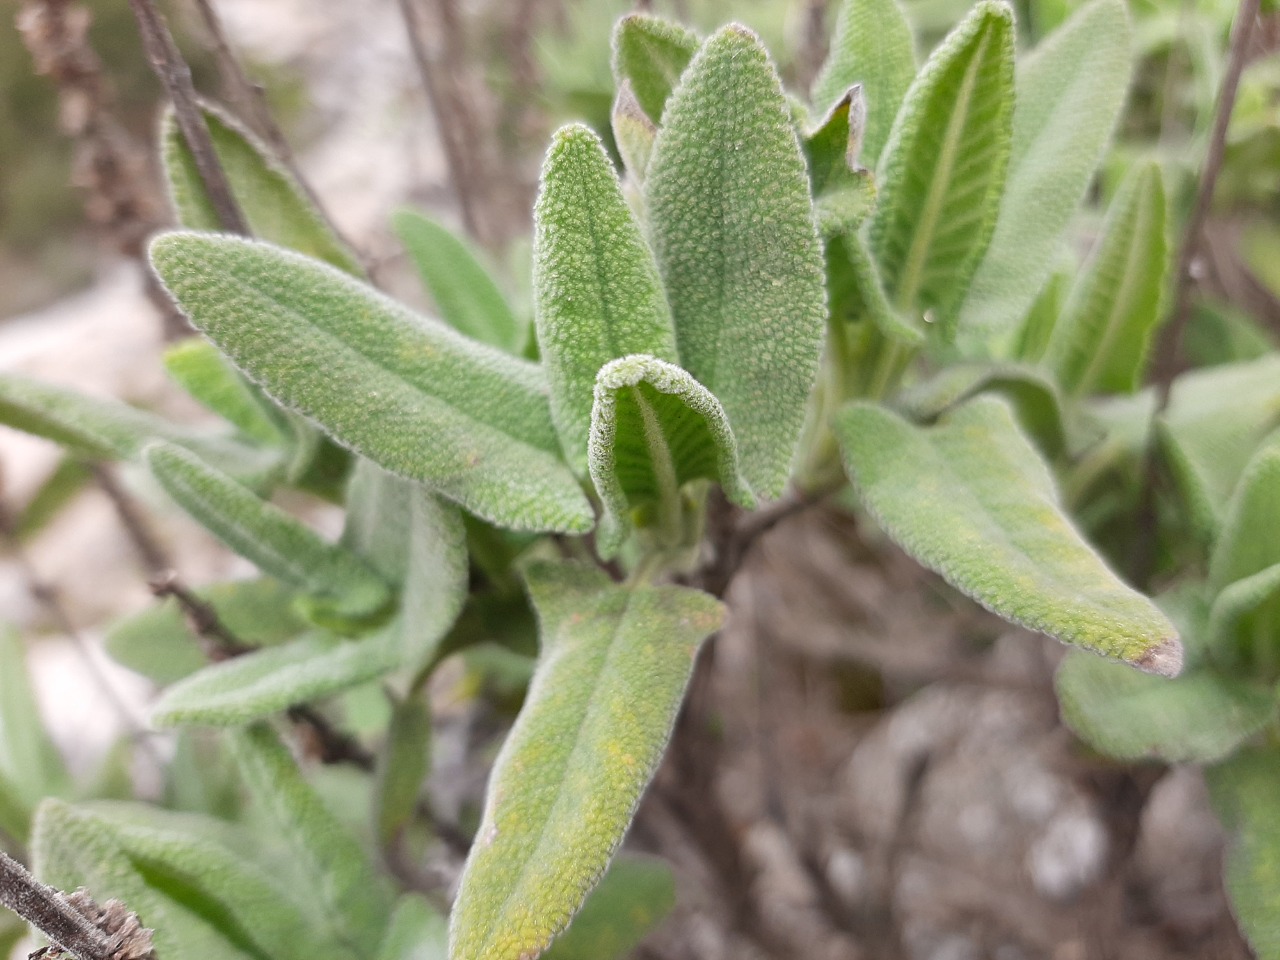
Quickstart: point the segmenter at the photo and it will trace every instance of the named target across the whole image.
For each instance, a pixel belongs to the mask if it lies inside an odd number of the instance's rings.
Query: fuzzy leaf
[[[1049,344],[1049,357],[1064,390],[1076,395],[1098,392],[1132,392],[1138,384],[1145,362],[1150,336],[1161,316],[1161,299],[1169,256],[1166,223],[1167,204],[1159,167],[1150,164],[1140,167],[1119,190],[1110,207],[1102,235],[1086,267],[1073,288]]]
[[[624,82],[629,83],[637,101],[654,124],[661,123],[665,105],[683,72],[698,50],[699,42],[696,34],[680,25],[661,18],[634,12],[620,19],[614,29],[612,64],[617,87],[621,88]]]
[[[397,669],[402,661],[400,638],[394,628],[386,628],[369,637],[351,642],[323,632],[314,632],[294,641],[238,656],[203,668],[166,689],[151,713],[152,724],[162,727],[194,725],[237,726],[274,714],[292,706],[355,687]]]
[[[414,894],[407,894],[398,901],[384,939],[377,955],[377,960],[447,960],[447,921],[424,897]]]
[[[803,144],[820,232],[825,239],[840,236],[851,239],[863,221],[875,209],[876,189],[873,175],[861,166],[859,158],[865,121],[865,108],[860,88],[854,86],[838,101],[818,128],[805,137]]]
[[[21,637],[10,628],[0,626],[0,792],[5,796],[0,802],[0,831],[22,842],[26,840],[31,816],[37,804],[44,796],[61,793],[70,785],[64,764],[45,727],[31,687],[24,646]]]
[[[414,818],[424,779],[430,771],[431,717],[429,708],[422,697],[412,695],[395,704],[387,733],[386,745],[380,754],[376,775],[374,800],[377,837],[383,848],[389,848],[407,824]]]
[[[551,409],[567,458],[575,468],[585,471],[596,374],[605,363],[633,353],[648,353],[674,362],[676,351],[672,321],[652,255],[622,195],[616,175],[598,137],[583,125],[570,125],[556,132],[542,169],[541,187],[535,210],[534,274],[535,310],[539,347],[551,389]]]
[[[1061,237],[1084,197],[1123,107],[1133,67],[1129,21],[1123,0],[1093,0],[1045,40],[1017,69],[1017,98],[1012,121],[1012,143],[1007,180],[993,236],[959,312],[959,326],[964,335],[987,336],[1012,331],[1030,307],[1052,271]]]
[[[599,884],[592,892],[566,932],[554,942],[545,955],[546,960],[624,960],[650,930],[657,926],[675,904],[675,881],[671,869],[655,858],[624,855],[615,860]]]
[[[413,262],[445,321],[468,337],[515,355],[523,351],[528,335],[526,324],[517,319],[497,284],[470,245],[439,223],[413,211],[401,210],[392,217],[392,225]]]
[[[342,617],[361,618],[378,613],[390,599],[387,585],[363,562],[341,547],[326,542],[310,528],[188,452],[176,446],[158,443],[147,448],[144,456],[154,476],[179,505],[227,545],[266,573],[308,592]]]
[[[1212,804],[1230,835],[1226,857],[1225,881],[1235,917],[1259,960],[1277,960],[1280,956],[1280,834],[1280,822],[1275,815],[1275,802],[1280,793],[1280,749],[1273,746],[1243,751],[1227,761],[1206,771]]]
[[[116,662],[147,677],[160,686],[166,686],[206,666],[207,660],[190,628],[176,599],[166,599],[111,626],[105,638],[105,649]],[[193,591],[199,599],[211,606],[220,624],[245,645],[270,646],[280,644],[299,635],[309,626],[294,610],[295,591],[270,578],[219,583]]]
[[[274,474],[279,466],[279,453],[254,448],[230,439],[185,429],[144,411],[107,397],[91,397],[58,387],[15,376],[0,376],[0,423],[53,441],[94,459],[136,459],[147,444],[154,440],[165,440],[187,448],[231,474],[248,482],[260,483]]]
[[[947,414],[932,428],[920,428],[879,406],[861,403],[848,406],[837,416],[837,434],[844,449],[847,467],[866,507],[908,553],[993,612],[1026,627],[1164,676],[1176,675],[1181,665],[1181,648],[1175,628],[1150,600],[1125,585],[1083,539],[1061,508],[1053,479],[1037,452],[1018,429],[1010,406],[1000,399],[982,396]]]
[[[488,520],[512,528],[582,532],[592,527],[591,508],[561,459],[538,367],[468,340],[443,324],[416,315],[367,287],[322,264],[264,244],[223,236],[169,234],[152,242],[153,265],[186,314],[242,368],[281,402],[319,422],[336,439],[395,473],[425,483]]]
[[[705,594],[679,587],[621,587],[595,568],[538,562],[528,568],[529,589],[540,618],[543,650],[526,702],[496,762],[490,780],[484,816],[464,872],[451,921],[450,960],[533,960],[563,930],[602,875],[621,840],[668,740],[700,643],[722,623],[723,606]]]
[[[866,103],[866,126],[862,141],[861,162],[874,169],[904,97],[916,74],[914,43],[910,28],[896,0],[844,0],[840,7],[828,58],[814,84],[812,99],[817,109],[826,109],[855,84],[861,84]]]
[[[386,929],[391,895],[360,844],[325,806],[272,729],[262,722],[230,734],[233,752],[241,772],[253,796],[280,831],[306,869],[308,875],[317,879],[330,910],[349,942],[368,947],[363,952],[371,955]]]
[[[879,204],[869,226],[871,245],[892,303],[903,312],[939,311],[947,332],[954,333],[954,312],[990,239],[1005,179],[1014,99],[1012,14],[1007,4],[981,0],[930,57],[907,93],[879,163]]]
[[[208,409],[227,420],[253,440],[268,445],[283,443],[285,438],[279,422],[269,411],[269,402],[230,365],[214,345],[200,338],[193,337],[170,348],[164,353],[164,364],[171,377],[189,394]]]
[[[778,76],[758,38],[743,26],[729,25],[711,37],[695,57],[669,103],[649,167],[646,188],[652,237],[676,325],[677,344],[682,366],[720,400],[737,437],[743,475],[758,495],[777,496],[786,482],[820,360],[825,326],[824,262],[814,223],[805,164]]]
[[[737,445],[725,414],[716,398],[679,367],[650,356],[636,355],[613,361],[601,368],[596,381],[591,426],[589,467],[591,476],[606,510],[599,534],[600,549],[611,556],[632,526],[633,511],[649,510],[650,520],[680,519],[680,488],[694,479],[718,480],[731,500],[749,509],[756,501],[739,472]],[[678,542],[682,530],[663,530],[667,540]]]
[[[226,175],[232,192],[254,236],[326,262],[352,275],[363,276],[363,271],[352,251],[336,236],[295,180],[257,139],[226,113],[204,104],[202,110],[217,158]],[[218,231],[223,228],[207,196],[192,155],[176,123],[171,110],[165,116],[162,132],[164,165],[174,209],[181,225],[191,230]]]

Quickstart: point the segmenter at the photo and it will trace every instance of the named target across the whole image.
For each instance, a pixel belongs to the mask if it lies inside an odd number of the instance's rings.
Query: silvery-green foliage
[[[284,444],[289,438],[280,420],[280,414],[260,391],[242,377],[212,343],[198,338],[189,338],[168,349],[163,357],[166,371],[186,392],[208,409],[221,416],[255,442],[270,446]]]
[[[699,41],[695,33],[680,25],[664,19],[640,13],[634,13],[620,19],[614,29],[612,62],[614,75],[620,90],[627,84],[638,104],[654,125],[661,122],[666,103],[680,77],[698,49]]]

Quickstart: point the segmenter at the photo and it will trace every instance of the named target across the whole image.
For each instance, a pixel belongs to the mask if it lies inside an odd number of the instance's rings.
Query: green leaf
[[[398,901],[383,941],[377,955],[377,960],[447,960],[447,921],[425,898],[416,894],[406,894]]]
[[[1053,270],[1060,239],[1084,197],[1123,106],[1133,68],[1129,22],[1123,0],[1093,0],[1045,40],[1018,66],[1009,171],[993,236],[959,312],[958,326],[964,336],[984,338],[1012,331],[1026,313]]]
[[[251,793],[280,831],[309,875],[318,881],[330,911],[351,944],[369,949],[360,951],[372,955],[387,927],[391,894],[356,838],[352,836],[321,800],[270,727],[262,722],[230,734],[233,753]]]
[[[274,475],[279,465],[279,453],[252,447],[230,439],[186,429],[112,398],[93,397],[16,376],[4,375],[0,377],[0,423],[51,440],[91,459],[136,459],[147,444],[157,439],[172,442],[191,450],[239,479],[259,484]]]
[[[1036,297],[1023,319],[1009,352],[1010,359],[1030,364],[1040,364],[1047,353],[1054,329],[1062,312],[1075,271],[1074,259],[1066,267],[1055,270]],[[962,317],[961,324],[964,328],[965,322]]]
[[[324,261],[354,276],[364,276],[356,256],[334,233],[293,178],[257,139],[224,112],[204,104],[202,110],[217,157],[253,236]],[[192,155],[171,110],[165,116],[162,132],[164,166],[174,208],[181,225],[191,230],[218,231],[224,229],[207,196]]]
[[[326,541],[304,524],[256,495],[242,485],[179,447],[158,443],[147,448],[144,457],[159,482],[181,507],[230,547],[266,573],[309,593],[342,617],[365,618],[380,612],[391,598],[386,584],[367,566],[347,550]]]
[[[862,236],[854,231],[829,239],[827,246],[827,256],[833,263],[833,273],[838,268],[848,280],[838,288],[833,284],[832,295],[833,312],[847,322],[870,320],[881,334],[892,342],[914,346],[923,342],[923,335],[916,327],[905,321],[887,299],[879,273]]]
[[[813,87],[812,99],[817,109],[826,109],[855,84],[861,84],[866,104],[866,126],[862,141],[862,160],[869,167],[874,168],[889,135],[900,105],[916,74],[916,61],[911,30],[896,0],[844,0],[840,7],[828,57]]]
[[[0,831],[22,842],[26,841],[31,816],[38,802],[45,796],[64,792],[70,784],[63,761],[46,730],[32,690],[22,639],[15,631],[0,625],[0,790],[5,796],[0,802]]]
[[[1063,388],[1074,396],[1095,392],[1133,392],[1140,380],[1151,335],[1161,316],[1161,302],[1170,249],[1166,233],[1167,203],[1159,167],[1152,163],[1139,167],[1124,183],[1111,204],[1103,232],[1089,262],[1072,289],[1049,344],[1049,359]]]
[[[226,419],[253,440],[268,445],[279,444],[285,439],[279,423],[269,412],[269,402],[236,371],[212,344],[202,339],[193,337],[168,349],[164,356],[164,364],[171,377],[188,393],[208,409]]]
[[[1052,476],[1043,461],[1018,428],[1007,402],[983,395],[942,417],[933,428],[919,428],[882,407],[863,403],[847,406],[837,417],[836,431],[845,452],[846,466],[865,506],[907,552],[988,609],[1020,625],[1164,676],[1177,675],[1183,661],[1176,629],[1150,600],[1126,586],[1083,539],[1062,510]]]
[[[824,239],[842,236],[851,239],[862,222],[875,209],[876,189],[873,175],[861,166],[859,160],[865,123],[865,107],[859,87],[854,87],[838,100],[821,124],[802,140],[820,232]]]
[[[166,686],[206,666],[207,659],[185,618],[178,600],[170,597],[111,626],[105,636],[105,649],[116,662],[147,677],[160,686]],[[273,646],[294,638],[307,629],[307,624],[294,610],[295,592],[269,577],[253,580],[223,582],[195,589],[196,598],[211,606],[221,625],[246,646]]]
[[[869,226],[871,245],[891,300],[900,311],[920,314],[936,310],[947,334],[954,334],[954,315],[991,236],[1004,184],[1009,150],[1014,95],[1012,14],[1007,4],[981,0],[930,57],[907,93],[879,163],[879,203]]]
[[[451,919],[450,954],[451,960],[533,960],[568,923],[605,870],[625,832],[668,739],[701,641],[722,623],[723,607],[710,596],[681,587],[619,587],[597,568],[536,562],[528,568],[529,589],[541,621],[542,654],[528,697],[491,774],[484,816],[465,869]]]
[[[528,336],[526,324],[516,318],[499,287],[473,248],[439,223],[411,210],[400,210],[392,217],[392,225],[446,322],[468,337],[517,356],[523,352]]]
[[[658,127],[644,112],[635,96],[629,81],[623,80],[619,87],[611,113],[611,126],[615,142],[625,168],[634,184],[643,184]]]
[[[1259,449],[1249,461],[1227,506],[1226,515],[1210,561],[1210,586],[1216,593],[1229,584],[1262,571],[1280,562],[1280,544],[1274,535],[1280,528],[1280,435]]]
[[[395,703],[384,749],[380,752],[375,782],[374,797],[376,835],[382,847],[390,847],[404,828],[414,818],[424,779],[430,771],[431,717],[429,707],[422,697],[412,695]]]
[[[670,868],[655,858],[622,855],[615,860],[599,884],[592,892],[566,932],[554,942],[545,955],[546,960],[624,960],[650,930],[657,926],[675,904],[675,880]]]
[[[1225,878],[1234,914],[1259,960],[1277,960],[1280,956],[1280,865],[1280,823],[1275,814],[1276,797],[1280,795],[1280,750],[1273,746],[1245,751],[1207,771],[1212,804],[1231,837],[1227,850]]]
[[[746,28],[732,24],[715,33],[702,47],[670,100],[649,167],[646,188],[652,237],[675,321],[680,363],[720,400],[737,436],[743,475],[757,495],[778,496],[786,482],[820,361],[825,325],[824,262],[814,223],[805,164],[778,76],[758,38]]]
[[[364,639],[349,641],[324,632],[314,632],[294,641],[234,657],[201,669],[168,688],[152,710],[151,721],[158,727],[194,725],[237,726],[280,712],[293,705],[317,699],[360,685],[397,669],[403,660],[400,637],[390,626]]]
[[[320,263],[260,243],[222,236],[169,234],[152,242],[153,265],[186,314],[243,369],[281,402],[319,422],[334,438],[391,471],[430,486],[488,520],[518,529],[584,532],[592,527],[591,509],[572,474],[561,462],[539,368],[466,339],[445,325],[416,315],[367,287]]]
[[[596,381],[590,440],[590,474],[606,510],[598,536],[601,551],[613,555],[638,514],[641,526],[667,526],[660,532],[669,547],[680,544],[683,532],[680,489],[689,481],[706,478],[720,482],[730,500],[749,509],[756,505],[750,489],[740,476],[736,440],[717,399],[679,367],[650,356],[636,355],[613,361],[601,368]]]
[[[621,88],[624,82],[629,83],[637,101],[654,124],[661,123],[665,106],[681,75],[698,50],[699,42],[696,34],[680,25],[661,18],[634,12],[621,18],[614,29],[612,63],[617,86]]]
[[[616,176],[599,138],[584,125],[571,125],[557,130],[543,166],[540,192],[535,208],[534,281],[538,342],[551,389],[551,410],[569,463],[581,471],[585,470],[596,375],[604,363],[634,353],[649,353],[674,362],[676,350],[672,321],[653,257],[624,198]]]
[[[93,471],[78,457],[70,455],[62,457],[54,471],[47,477],[27,503],[13,525],[12,536],[17,544],[26,544],[39,533],[60,513],[61,509],[74,499],[93,478]]]

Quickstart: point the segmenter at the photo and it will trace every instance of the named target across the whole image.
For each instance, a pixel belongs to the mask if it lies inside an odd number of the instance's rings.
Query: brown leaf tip
[[[1174,636],[1163,640],[1152,647],[1135,662],[1135,666],[1144,672],[1169,678],[1177,677],[1182,671],[1184,659],[1183,647],[1178,637]]]

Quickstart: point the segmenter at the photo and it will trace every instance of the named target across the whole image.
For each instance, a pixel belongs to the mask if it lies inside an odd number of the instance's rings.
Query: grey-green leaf
[[[600,549],[607,555],[613,554],[632,525],[633,513],[648,511],[648,522],[661,527],[664,520],[675,523],[675,528],[659,531],[671,547],[677,544],[683,531],[678,522],[682,513],[680,489],[690,481],[704,478],[719,481],[730,500],[750,509],[756,501],[740,474],[736,441],[723,410],[716,398],[679,367],[650,356],[636,355],[613,361],[602,367],[596,380],[591,425],[589,466],[591,476],[606,510],[599,533]]]
[[[897,0],[844,0],[840,7],[828,57],[813,87],[812,101],[819,110],[827,109],[854,84],[861,84],[866,103],[866,126],[862,141],[862,162],[873,170],[889,135],[901,103],[916,74],[914,43],[910,27]]]
[[[536,562],[528,568],[529,588],[540,617],[543,650],[524,707],[496,762],[489,787],[484,816],[464,872],[451,921],[450,960],[533,960],[565,928],[603,872],[621,841],[667,741],[700,644],[722,622],[723,606],[707,595],[681,587],[622,587],[594,567]]]
[[[223,236],[171,233],[152,242],[152,264],[185,313],[243,369],[279,401],[319,422],[335,439],[395,473],[423,482],[486,519],[512,528],[583,532],[593,525],[590,507],[572,474],[562,462],[539,368],[467,339],[440,322],[421,317],[324,264],[264,244]]]
[[[421,696],[411,694],[403,700],[394,703],[391,720],[387,730],[386,743],[379,755],[374,792],[375,824],[377,838],[384,848],[389,848],[416,814],[418,800],[424,780],[430,769],[431,734],[432,730],[430,708]]]
[[[1159,166],[1145,163],[1127,178],[1111,204],[1101,237],[1087,265],[1073,287],[1049,344],[1049,359],[1064,390],[1076,395],[1098,392],[1131,392],[1139,384],[1151,335],[1161,316],[1161,303],[1170,250],[1167,234],[1167,203]]]
[[[680,25],[661,18],[639,13],[634,13],[619,19],[613,34],[613,72],[619,89],[626,80],[630,85],[637,101],[654,124],[661,122],[665,105],[678,80],[698,49],[699,42],[695,33]]]
[[[283,413],[272,414],[267,400],[222,356],[215,346],[200,338],[191,337],[165,351],[163,361],[170,376],[189,394],[209,410],[221,416],[255,441],[267,445],[282,445],[288,436],[277,418]]]
[[[758,38],[743,26],[730,24],[704,43],[668,104],[651,160],[646,185],[651,235],[675,322],[680,361],[690,374],[720,400],[737,436],[743,475],[760,496],[777,496],[785,486],[819,365],[825,325],[824,261],[814,222],[805,164],[778,76]]]
[[[357,277],[364,273],[354,253],[337,237],[296,181],[256,138],[230,116],[205,104],[202,109],[214,150],[252,233],[259,238],[327,262]],[[170,111],[165,118],[162,131],[164,163],[172,202],[181,225],[192,230],[216,231],[224,229],[206,194],[193,157]]]
[[[1175,627],[1150,600],[1125,585],[1080,535],[1062,509],[1053,478],[1037,452],[1020,431],[1007,402],[982,395],[942,417],[936,426],[921,429],[882,407],[861,403],[848,406],[837,416],[837,430],[850,476],[869,511],[907,552],[987,608],[1013,622],[1159,675],[1174,676],[1181,668],[1182,652]]]
[[[1084,196],[1123,106],[1133,68],[1129,21],[1123,0],[1095,0],[1080,9],[1018,66],[1008,177],[992,238],[959,312],[959,333],[967,339],[985,339],[1012,331],[1028,310],[1052,271],[1060,239]]]
[[[406,894],[398,901],[376,960],[447,960],[447,921],[425,898],[417,894]]]
[[[317,880],[331,912],[351,943],[360,948],[358,954],[372,956],[386,931],[391,894],[358,841],[326,807],[271,728],[262,722],[231,734],[232,752],[256,801],[273,820],[306,869],[306,873]]]
[[[660,923],[675,904],[675,879],[671,869],[658,859],[623,854],[615,860],[599,884],[592,892],[566,932],[554,942],[545,955],[545,960],[625,960],[646,934]]]
[[[445,321],[468,337],[515,355],[521,355],[528,337],[527,323],[519,321],[476,250],[441,224],[414,211],[401,209],[392,218],[392,225],[413,262]]]
[[[147,448],[144,455],[150,470],[180,506],[232,549],[259,567],[263,572],[306,591],[342,617],[359,618],[377,614],[391,598],[387,586],[372,569],[344,548],[327,542],[308,527],[185,450],[170,444],[157,443]]]
[[[647,353],[675,362],[676,348],[672,321],[653,257],[624,198],[616,176],[599,138],[584,125],[571,125],[557,130],[543,166],[540,192],[535,209],[534,275],[535,313],[540,351],[551,388],[551,410],[569,463],[585,472],[596,375],[604,363],[634,353]]]
[[[900,311],[922,314],[936,310],[947,334],[954,334],[954,313],[990,240],[1005,180],[1014,98],[1012,14],[1007,4],[981,0],[930,57],[907,93],[879,163],[879,203],[869,227],[871,244],[891,301]]]
[[[62,793],[70,784],[64,764],[45,727],[31,687],[23,642],[17,632],[5,626],[0,626],[0,791],[6,798],[0,801],[0,830],[21,842],[26,840],[31,816],[38,802],[45,796]]]
[[[355,687],[397,669],[403,661],[400,638],[393,627],[387,627],[368,637],[353,641],[317,631],[291,642],[244,654],[200,669],[166,689],[153,709],[150,720],[160,727],[193,725],[238,726],[283,711],[289,707]]]
[[[1280,823],[1275,814],[1276,797],[1280,794],[1280,749],[1272,746],[1248,750],[1207,771],[1212,804],[1231,836],[1226,857],[1226,884],[1235,916],[1259,960],[1277,960],[1280,956],[1280,838]]]

